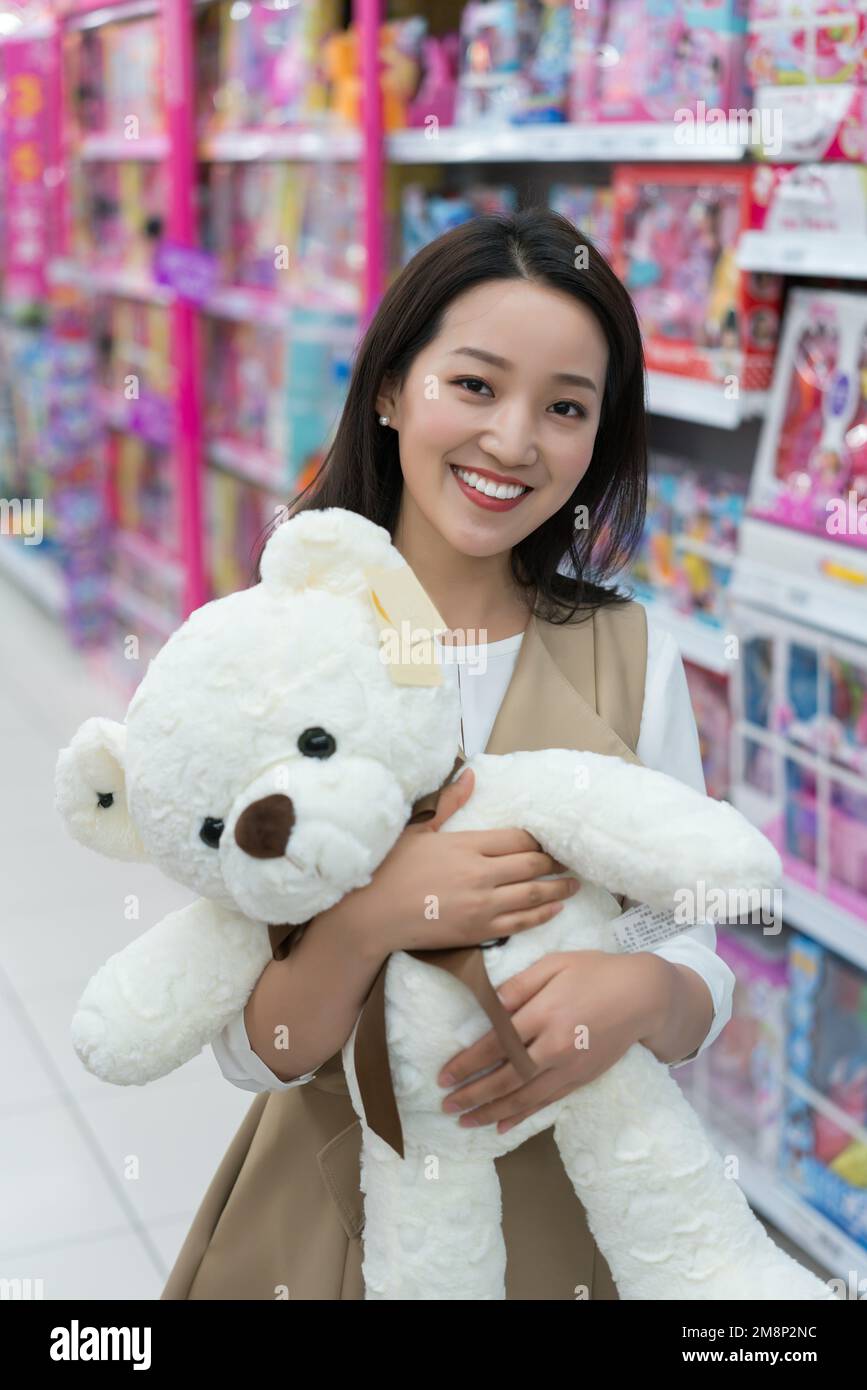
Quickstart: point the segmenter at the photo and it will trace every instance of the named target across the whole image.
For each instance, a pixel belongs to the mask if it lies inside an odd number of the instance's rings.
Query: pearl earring
[[[379,415],[379,423],[383,426],[387,426],[390,422],[390,417],[383,415]]]

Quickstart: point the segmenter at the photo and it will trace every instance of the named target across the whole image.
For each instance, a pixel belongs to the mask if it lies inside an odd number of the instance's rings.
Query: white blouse
[[[648,613],[648,647],[643,711],[636,753],[643,764],[673,776],[704,794],[706,790],[700,755],[699,740],[683,664],[676,641],[665,629],[658,629]],[[457,684],[461,701],[462,743],[467,759],[486,747],[497,712],[508,687],[524,634],[486,644],[486,668],[461,676],[461,666],[469,660],[478,667],[480,644],[471,647],[449,646],[442,667],[444,676]],[[687,965],[702,977],[713,999],[714,1020],[696,1056],[710,1046],[730,1019],[735,976],[716,952],[716,930],[710,923],[695,926],[655,948],[655,953],[671,962]],[[224,1077],[242,1089],[255,1092],[285,1090],[309,1081],[318,1069],[283,1083],[250,1047],[242,1009],[225,1027],[211,1045]],[[681,1066],[693,1058],[686,1058],[670,1066]]]

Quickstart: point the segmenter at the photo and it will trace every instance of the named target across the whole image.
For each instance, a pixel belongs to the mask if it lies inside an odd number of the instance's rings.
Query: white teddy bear
[[[87,719],[57,760],[57,806],[74,838],[114,858],[149,860],[202,896],[109,959],[86,987],[71,1027],[75,1049],[88,1070],[114,1084],[142,1084],[169,1073],[197,1055],[243,1007],[272,953],[267,924],[305,922],[369,881],[407,823],[415,801],[442,786],[453,764],[459,725],[458,694],[449,682],[399,684],[381,650],[382,610],[371,575],[405,567],[386,530],[347,510],[302,512],[276,529],[263,552],[260,584],[202,606],[175,632],[147,669],[121,725],[103,718]],[[827,1299],[831,1289],[772,1244],[665,1066],[638,1043],[605,1073],[507,1131],[462,1128],[441,1110],[440,1068],[491,1026],[474,994],[451,973],[398,951],[385,968],[385,1018],[390,1066],[405,1146],[402,1157],[367,1125],[355,1063],[356,1026],[342,1051],[347,1080],[363,1128],[364,1274],[367,1299],[504,1299],[505,1255],[495,1158],[553,1124],[560,1155],[623,1299]],[[661,773],[602,755],[559,749],[473,757],[474,793],[441,831],[523,826],[583,884],[552,920],[482,952],[494,988],[552,950],[614,949],[608,924],[620,914],[615,892],[660,909],[673,907],[679,891],[755,890],[777,886],[782,871],[775,849],[732,806],[708,799]],[[425,1168],[432,1155],[439,1161],[436,1182]]]

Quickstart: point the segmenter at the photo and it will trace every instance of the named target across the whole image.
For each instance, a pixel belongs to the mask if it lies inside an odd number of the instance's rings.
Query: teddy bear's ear
[[[129,861],[146,860],[148,856],[128,812],[125,778],[126,726],[99,716],[83,722],[68,746],[59,752],[55,774],[55,804],[72,836],[81,843],[112,858]]]
[[[260,568],[262,583],[273,592],[287,594],[308,588],[323,589],[340,594],[353,594],[364,586],[364,570],[369,566],[403,564],[402,559],[393,546],[388,530],[358,514],[342,508],[325,508],[302,512],[282,523],[267,541],[261,557]]]

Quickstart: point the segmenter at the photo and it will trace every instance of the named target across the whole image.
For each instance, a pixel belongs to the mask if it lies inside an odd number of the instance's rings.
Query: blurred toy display
[[[275,5],[256,0],[221,0],[204,8],[196,20],[196,98],[200,135],[208,137],[239,130],[314,125],[329,117],[329,81],[323,61],[323,46],[331,33],[339,28],[342,5],[336,0],[317,0],[317,4]]]
[[[794,165],[758,166],[754,172],[751,228],[770,235],[794,233],[867,236],[867,166],[859,164],[800,164]]]
[[[164,306],[117,296],[99,296],[93,302],[93,334],[98,356],[100,392],[98,399],[107,423],[157,445],[168,446],[172,441],[174,413],[174,373],[171,361],[170,324],[169,312]]]
[[[856,917],[867,921],[867,648],[791,622],[736,606],[734,612],[741,659],[734,664],[732,698],[738,733],[733,774],[738,804],[750,807],[752,817],[779,849],[789,877]]]
[[[705,669],[686,660],[684,664],[691,702],[699,736],[699,744],[707,794],[720,800],[728,797],[730,786],[730,761],[729,756],[732,722],[728,696],[728,677]]]
[[[285,449],[285,421],[283,344],[284,334],[280,329],[254,324],[238,323],[217,319],[205,319],[203,327],[203,379],[205,383],[204,414],[205,431],[208,438],[232,438],[282,457]]]
[[[163,235],[168,194],[165,166],[160,162],[119,160],[114,162],[80,161],[72,165],[70,178],[72,253],[78,260],[95,269],[123,271],[141,280],[150,280],[154,256]]]
[[[746,18],[741,0],[717,0],[709,5],[698,0],[607,0],[607,4],[575,5],[576,47],[571,86],[571,120],[578,122],[610,121],[671,121],[678,110],[693,110],[699,100],[708,108],[738,108],[748,104],[744,68]]]
[[[280,507],[285,501],[280,494],[244,482],[215,468],[210,468],[206,476],[206,549],[213,597],[220,597],[251,585],[254,577],[256,548],[262,541],[269,526],[274,524]]]
[[[569,119],[569,83],[574,39],[573,12],[568,0],[550,0],[542,4],[529,0],[468,0],[462,11],[459,37],[460,51],[455,118],[456,125],[476,128],[533,123],[561,123]]]
[[[388,132],[407,127],[410,103],[418,89],[421,77],[421,62],[427,30],[427,19],[416,16],[381,24],[379,34],[379,56],[382,67],[382,118],[384,130]],[[332,33],[323,45],[322,60],[329,83],[329,110],[335,120],[345,125],[356,126],[360,124],[362,114],[360,63],[357,28],[351,24],[348,29]]]
[[[549,193],[549,206],[569,219],[582,232],[590,238],[601,252],[609,259],[613,253],[614,215],[614,194],[611,188],[592,185],[579,185],[556,183],[551,186]]]
[[[781,1165],[783,1173],[805,1199],[839,1226],[844,1232],[867,1248],[867,1143],[863,1140],[867,1121],[867,977],[864,972],[806,936],[795,933],[790,944],[786,1096]]]
[[[63,38],[63,59],[71,122],[79,136],[101,134],[132,142],[163,134],[165,129],[162,72],[161,29],[150,16],[65,31]]]
[[[774,1171],[779,1167],[785,1097],[785,1066],[788,995],[788,945],[782,935],[764,934],[760,925],[738,927],[730,924],[717,928],[717,953],[735,975],[731,1018],[712,1047],[674,1074],[692,1101],[711,1123],[718,1124],[728,1140],[743,1144],[748,1153]]]
[[[772,393],[753,473],[749,509],[752,515],[787,527],[829,537],[851,546],[867,547],[867,296],[796,288],[790,292],[782,338],[775,367]]]
[[[714,625],[721,624],[724,598],[735,556],[738,529],[745,505],[746,482],[739,475],[699,470],[676,456],[654,454],[648,481],[647,517],[641,545],[628,575],[639,598],[662,599],[678,611]]]
[[[779,326],[782,277],[739,271],[735,260],[739,232],[752,224],[751,170],[695,165],[685,167],[619,165],[615,171],[614,267],[629,289],[641,320],[648,369],[719,383],[737,391],[765,389],[770,381]]]
[[[402,191],[401,226],[401,264],[406,264],[420,249],[438,236],[478,215],[494,212],[509,212],[517,210],[518,202],[516,190],[508,185],[494,187],[476,184],[460,192],[433,192],[419,184],[406,184]]]

